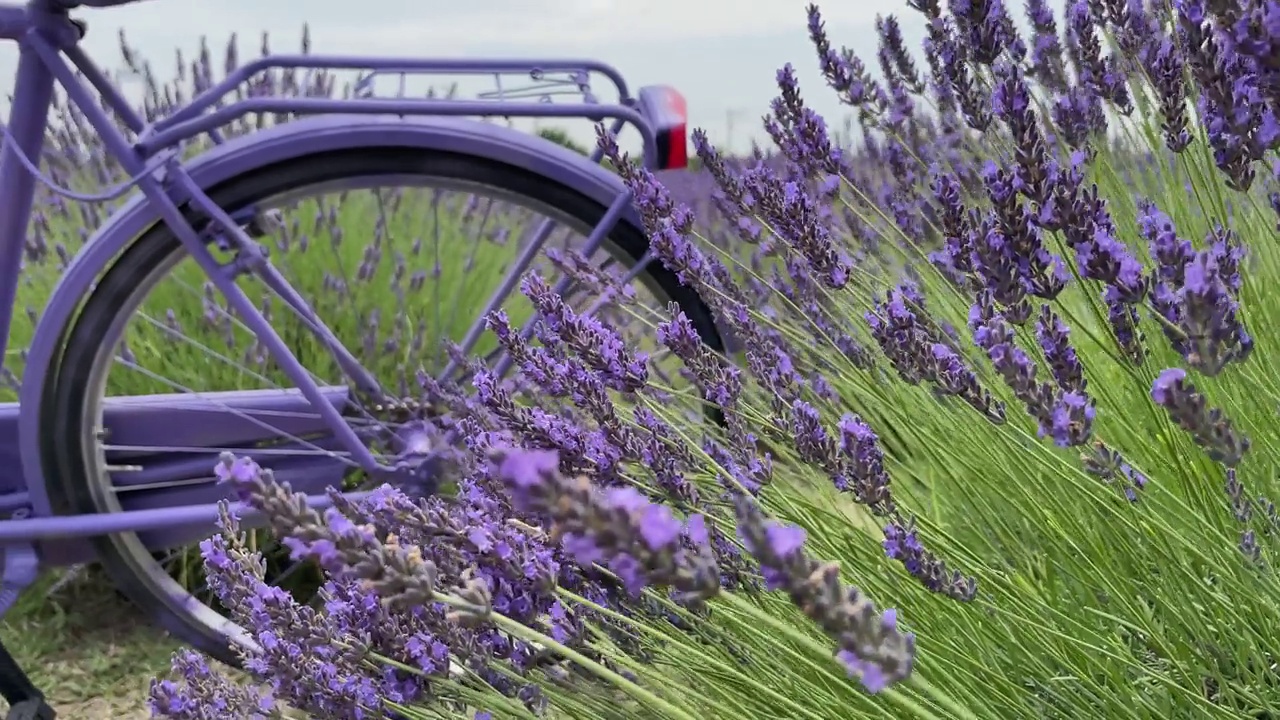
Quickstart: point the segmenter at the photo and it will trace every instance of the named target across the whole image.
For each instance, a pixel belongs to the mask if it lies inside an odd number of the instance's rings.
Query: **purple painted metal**
[[[91,102],[72,69],[53,46],[37,37],[29,43],[36,56],[65,89],[121,167],[136,178],[136,185],[156,209],[162,219],[226,300],[228,307],[255,336],[288,377],[328,423],[346,450],[368,471],[385,469],[337,411],[326,402],[320,389],[307,370],[289,350],[288,345],[241,287],[228,275],[209,249],[203,236],[185,220],[181,207],[170,195],[170,189],[175,187],[186,191],[192,205],[219,227],[221,235],[230,240],[236,249],[252,258],[254,267],[265,268],[266,260],[258,244],[249,236],[189,178],[174,153],[164,165],[163,174],[151,172],[101,107]]]
[[[645,143],[644,160],[647,165],[656,167],[658,161],[653,131],[639,112],[629,107],[582,104],[552,105],[534,102],[467,101],[420,99],[394,100],[337,100],[310,98],[252,98],[241,101],[142,139],[137,146],[145,154],[152,154],[249,114],[266,113],[294,113],[302,115],[318,115],[338,113],[357,115],[451,116],[468,117],[484,116],[497,117],[541,117],[586,118],[598,121],[616,118],[637,126]]]
[[[215,529],[219,511],[218,503],[187,505],[109,514],[89,515],[72,515],[0,521],[0,545],[14,544],[38,540],[50,540],[70,538],[86,538],[90,536],[126,532],[145,532],[181,527],[193,537],[206,537]],[[308,505],[319,508],[329,507],[333,502],[323,494],[308,497]],[[257,512],[241,503],[233,503],[234,507],[247,518]],[[367,493],[352,493],[348,496],[355,501]],[[91,518],[96,523],[91,527],[85,523]]]
[[[0,39],[18,40],[20,55],[13,111],[0,169],[0,338],[6,338],[16,290],[18,263],[36,180],[18,157],[39,158],[53,86],[60,83],[143,194],[122,206],[85,246],[60,279],[46,307],[29,352],[20,399],[22,410],[0,406],[0,443],[17,441],[17,477],[0,478],[0,491],[10,491],[0,508],[27,501],[36,515],[49,515],[57,509],[47,490],[41,460],[42,392],[56,363],[61,335],[101,270],[139,234],[160,221],[169,225],[236,311],[300,388],[291,398],[317,414],[316,423],[331,436],[324,447],[348,452],[368,470],[380,467],[343,416],[333,388],[318,388],[256,308],[229,279],[178,209],[188,201],[212,218],[232,244],[263,266],[255,243],[205,195],[205,189],[271,164],[318,153],[357,148],[387,147],[449,151],[498,161],[542,174],[610,208],[599,238],[617,222],[640,224],[621,180],[592,161],[555,144],[497,125],[440,116],[512,116],[616,118],[615,132],[624,124],[634,124],[645,142],[644,161],[653,168],[657,164],[652,127],[630,98],[620,74],[608,65],[586,60],[463,61],[313,56],[275,56],[250,63],[167,118],[148,127],[76,44],[82,31],[65,16],[66,2],[34,0],[24,7],[0,4]],[[614,83],[622,99],[619,104],[550,105],[530,102],[381,99],[250,98],[207,113],[234,87],[262,70],[281,67],[366,69],[375,71],[466,73],[584,71],[602,74]],[[136,510],[107,516],[46,518],[0,523],[0,542],[182,527],[183,535],[210,530],[204,520],[212,520],[212,505],[174,506],[213,499],[220,491],[209,483],[191,490],[147,490],[146,484],[182,477],[200,480],[198,466],[211,458],[170,452],[172,458],[151,457],[136,478],[119,480],[122,505]],[[159,449],[157,439],[185,435],[191,449],[259,437],[262,429],[243,418],[195,428],[170,412],[193,413],[191,407],[159,411],[145,398],[106,407],[111,432],[146,438]],[[196,160],[180,165],[170,147],[241,116],[261,112],[324,115],[292,122],[221,144]],[[273,466],[277,472],[334,484],[348,467],[323,454]],[[132,144],[117,129],[85,83],[141,138]],[[46,559],[72,557],[65,540],[47,546]],[[239,402],[278,402],[259,395]],[[12,447],[0,444],[0,459]]]
[[[328,430],[318,416],[307,418],[310,403],[296,391],[267,390],[206,393],[199,398],[170,395],[134,396],[107,399],[104,410],[104,426],[113,444],[136,446],[131,453],[107,450],[108,463],[119,468],[113,475],[124,512],[112,515],[74,515],[76,531],[44,534],[39,553],[48,563],[61,565],[92,561],[95,552],[85,538],[106,532],[133,517],[148,518],[135,512],[213,503],[226,497],[225,490],[212,482],[211,470],[219,453],[199,449],[245,447],[244,453],[299,491],[320,495],[330,486],[339,486],[350,465],[316,450],[335,450],[332,440],[310,439],[310,450],[290,445],[253,449],[255,444],[277,440],[280,433],[308,436]],[[17,467],[21,461],[17,443],[22,412],[18,403],[0,404],[0,466]],[[175,546],[207,536],[211,526],[175,522],[166,529],[153,529],[144,540],[155,547]],[[33,504],[29,492],[14,483],[21,475],[5,476],[8,485],[0,489],[0,511],[7,512]],[[345,387],[324,388],[329,402],[340,410],[349,402]],[[154,449],[154,454],[144,456],[139,448]],[[47,517],[23,521],[36,524]]]
[[[163,447],[166,442],[173,448],[195,447],[214,448],[239,447],[279,438],[284,433],[296,437],[326,431],[327,427],[318,416],[308,417],[311,405],[299,392],[291,390],[257,390],[202,393],[198,396],[177,394],[143,395],[107,398],[104,404],[104,427],[110,445],[142,447]],[[350,400],[345,387],[326,387],[321,389],[328,405],[341,412]],[[203,470],[208,474],[211,464]]]
[[[263,166],[318,152],[358,148],[397,147],[458,152],[532,169],[608,206],[626,191],[620,179],[578,154],[538,138],[494,124],[446,118],[399,118],[371,117],[349,118],[324,116],[292,122],[228,141],[191,162],[186,168],[196,186],[209,187]],[[132,242],[140,233],[160,220],[154,206],[139,196],[126,203],[103,224],[62,275],[42,315],[41,326],[28,351],[28,362],[20,402],[36,411],[25,413],[22,422],[22,466],[35,510],[40,515],[49,512],[40,462],[40,390],[57,355],[59,332],[73,316],[85,292],[91,287],[102,267]],[[623,217],[628,223],[640,224],[633,207],[627,207]],[[185,197],[180,191],[175,193],[179,202]]]

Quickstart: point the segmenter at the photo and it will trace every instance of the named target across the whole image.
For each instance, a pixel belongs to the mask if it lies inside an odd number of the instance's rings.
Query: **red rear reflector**
[[[640,112],[648,119],[654,131],[656,140],[659,169],[669,169],[684,168],[688,167],[687,102],[683,95],[673,87],[662,85],[641,87],[637,98]]]

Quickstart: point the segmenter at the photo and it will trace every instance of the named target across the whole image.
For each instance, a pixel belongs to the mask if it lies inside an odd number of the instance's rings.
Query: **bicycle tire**
[[[56,372],[43,391],[45,426],[49,428],[43,455],[49,472],[49,495],[58,513],[96,513],[112,511],[95,496],[97,463],[89,453],[94,444],[83,433],[91,375],[107,334],[120,313],[133,311],[124,305],[140,285],[176,253],[186,252],[167,226],[160,222],[142,234],[109,265],[63,333],[64,341]],[[592,227],[606,214],[608,208],[576,191],[529,170],[482,158],[432,150],[391,147],[319,153],[256,169],[226,181],[207,192],[226,211],[233,212],[279,194],[322,183],[371,176],[421,176],[472,182],[524,197]],[[202,652],[234,666],[239,663],[229,637],[194,616],[195,611],[142,569],[135,552],[125,546],[137,533],[122,533],[93,540],[99,559],[117,589],[171,634]],[[668,299],[679,305],[711,349],[723,352],[723,345],[711,312],[694,290],[680,283],[674,273],[655,261],[643,271]],[[610,241],[633,265],[639,262],[649,247],[644,231],[623,219],[610,235]],[[188,206],[182,209],[193,222],[198,214]]]

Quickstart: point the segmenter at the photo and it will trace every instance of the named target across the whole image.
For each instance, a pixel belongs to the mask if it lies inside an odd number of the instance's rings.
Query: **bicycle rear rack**
[[[670,86],[646,86],[632,94],[618,70],[602,62],[580,59],[498,59],[476,60],[414,58],[382,59],[304,54],[300,55],[268,55],[243,64],[178,109],[164,102],[147,110],[149,125],[136,116],[130,130],[137,133],[135,149],[148,157],[202,134],[221,144],[224,132],[248,132],[305,115],[320,113],[462,117],[477,119],[586,119],[596,123],[612,120],[611,134],[617,135],[627,124],[636,128],[644,141],[643,160],[651,170],[686,166],[686,103],[682,95]],[[442,92],[438,84],[451,77],[463,79],[492,78],[492,85],[470,97],[460,91],[459,79]],[[613,88],[603,98],[591,82],[598,77]],[[354,73],[352,81],[340,84],[338,72]],[[333,101],[346,101],[342,107],[334,107]]]
[[[503,102],[534,101],[551,105],[557,97],[574,98],[578,102],[589,105],[601,103],[591,87],[592,68],[558,68],[547,71],[536,66],[516,72],[504,71],[478,71],[474,74],[492,75],[494,88],[477,93],[476,99]],[[366,99],[381,97],[377,91],[378,78],[390,77],[396,79],[396,92],[393,99],[405,99],[409,97],[407,84],[410,78],[416,75],[425,76],[433,74],[430,70],[425,71],[414,68],[386,68],[372,70],[360,77],[348,90],[352,97]],[[445,99],[457,99],[458,86],[454,82],[445,93]],[[511,85],[503,80],[508,76],[515,76],[526,84]],[[423,97],[432,98],[440,97],[436,88],[428,88]],[[625,101],[626,88],[614,82],[615,88]]]
[[[448,70],[451,74],[474,75],[491,75],[494,88],[477,93],[475,99],[497,103],[536,103],[548,106],[555,105],[559,99],[568,99],[573,105],[586,106],[602,104],[591,82],[593,75],[606,79],[618,96],[617,104],[637,110],[653,131],[658,169],[686,168],[688,162],[687,147],[687,106],[685,98],[674,87],[663,85],[643,86],[632,97],[618,72],[609,66],[583,63],[581,67],[559,64],[544,67],[517,64],[505,67],[499,66],[483,70]],[[434,68],[408,67],[393,67],[369,70],[343,92],[350,98],[368,100],[376,99],[395,100],[409,99],[408,81],[411,77],[438,75],[440,71]],[[458,95],[458,85],[453,83],[442,98],[433,87],[423,93],[425,99],[463,100]],[[394,78],[395,94],[390,96],[378,94],[378,81],[383,78]],[[624,125],[618,122],[610,131],[616,135]]]

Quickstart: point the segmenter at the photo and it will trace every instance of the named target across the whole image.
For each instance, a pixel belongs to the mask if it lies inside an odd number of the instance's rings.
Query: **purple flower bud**
[[[1187,378],[1186,372],[1179,368],[1167,368],[1161,372],[1152,385],[1151,396],[1157,405],[1164,407],[1177,425],[1190,434],[1214,461],[1221,462],[1229,468],[1235,468],[1251,445],[1249,439],[1235,430],[1231,422],[1220,409],[1209,409],[1205,398]]]
[[[976,598],[977,584],[976,578],[964,576],[961,572],[949,569],[946,564],[924,548],[919,539],[913,522],[902,523],[896,520],[883,528],[884,536],[883,547],[888,558],[900,561],[906,570],[930,591],[951,597],[962,602],[968,602]]]
[[[867,104],[876,94],[878,87],[867,71],[865,66],[853,53],[836,51],[830,44],[818,6],[812,4],[807,7],[809,36],[817,52],[821,71],[829,86],[839,94],[844,103],[854,107],[861,107]]]
[[[550,519],[552,537],[560,538],[566,551],[581,565],[598,563],[614,572],[634,597],[646,586],[671,586],[686,603],[700,603],[720,592],[720,574],[703,519],[696,515],[685,522],[678,521],[665,506],[652,502],[632,487],[598,488],[586,477],[567,478],[560,473],[556,454],[539,451],[505,450],[496,453],[496,477],[509,489],[517,507]]]
[[[923,380],[930,382],[939,395],[958,397],[980,412],[991,421],[997,423],[1004,421],[1004,409],[980,384],[975,374],[945,342],[940,342],[940,333],[934,326],[921,321],[925,310],[909,298],[917,293],[908,286],[899,286],[889,293],[885,301],[877,301],[872,312],[867,313],[865,317],[871,327],[872,334],[894,367],[905,381],[914,384]],[[921,316],[908,306],[908,303],[921,311]]]
[[[898,629],[896,613],[889,611],[881,614],[868,599],[854,588],[840,584],[839,567],[833,563],[822,563],[808,556],[804,548],[806,537],[803,529],[768,520],[752,500],[739,496],[735,499],[738,521],[738,533],[746,548],[759,562],[769,587],[785,590],[795,604],[831,638],[837,643],[836,658],[845,666],[851,677],[857,677],[870,692],[877,692],[910,676],[915,655],[915,637]]]
[[[995,309],[988,294],[983,294],[971,309],[969,322],[976,344],[986,351],[994,367],[1038,424],[1038,431],[1041,436],[1051,436],[1060,447],[1080,445],[1088,440],[1095,414],[1094,403],[1083,392],[1083,387],[1067,391],[1061,390],[1049,383],[1037,379],[1037,366],[1015,342],[1014,332]],[[1058,363],[1066,362],[1060,354],[1055,358]],[[1068,378],[1073,369],[1067,367]]]
[[[1167,146],[1172,152],[1181,153],[1191,144],[1192,136],[1188,128],[1189,122],[1186,108],[1187,100],[1187,88],[1184,76],[1184,60],[1180,49],[1172,38],[1164,36],[1162,32],[1158,44],[1154,44],[1154,51],[1148,54],[1147,71],[1159,99],[1159,106],[1162,117],[1161,129]]]
[[[1089,439],[1096,414],[1094,401],[1080,392],[1072,391],[1061,394],[1051,412],[1048,433],[1059,447],[1069,447],[1081,445]]]
[[[1070,330],[1053,311],[1048,304],[1042,306],[1040,315],[1036,324],[1036,335],[1049,367],[1060,389],[1064,391],[1083,391],[1087,386],[1082,365],[1074,347],[1070,344]]]
[[[1108,484],[1119,483],[1122,491],[1130,502],[1137,502],[1139,493],[1148,483],[1147,476],[1129,464],[1120,453],[1109,448],[1102,441],[1095,441],[1091,447],[1090,452],[1081,456],[1085,471]]]
[[[1053,11],[1044,0],[1027,0],[1025,7],[1026,15],[1033,32],[1030,51],[1031,73],[1042,85],[1051,90],[1060,92],[1067,87],[1067,76],[1063,61],[1063,52]]]

